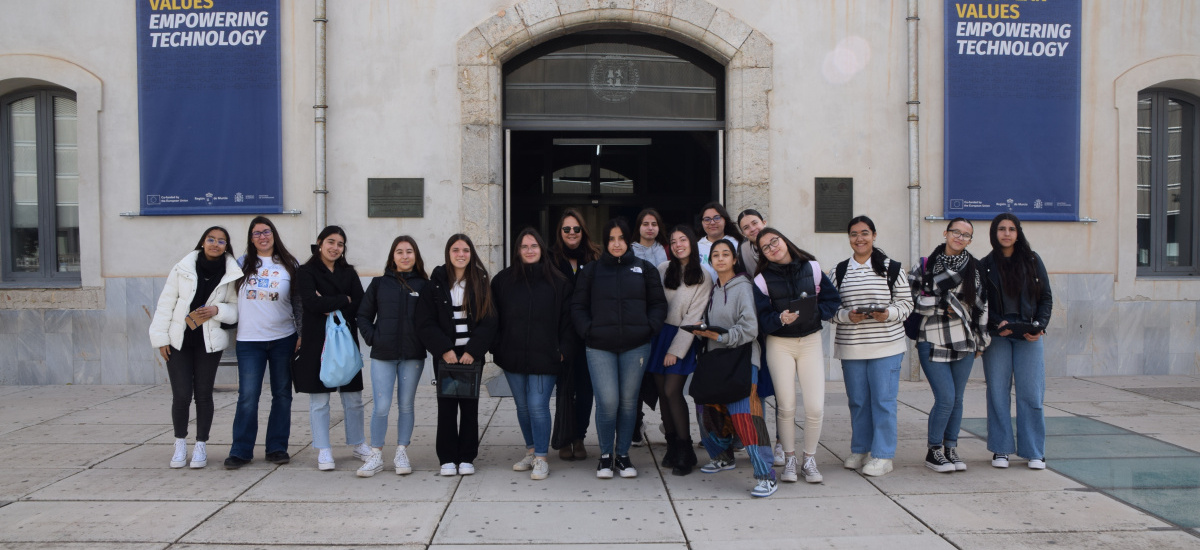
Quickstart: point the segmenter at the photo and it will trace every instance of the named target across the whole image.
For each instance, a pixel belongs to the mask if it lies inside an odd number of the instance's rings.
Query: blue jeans
[[[851,453],[870,453],[873,458],[894,459],[897,442],[897,398],[899,377],[904,353],[891,356],[865,360],[842,360],[841,364],[851,417],[852,429]]]
[[[615,451],[618,456],[628,455],[636,422],[640,388],[650,350],[650,342],[627,351],[617,353],[588,347],[586,353],[596,405],[595,422],[601,455],[613,455],[615,434]]]
[[[1045,421],[1043,406],[1045,387],[1045,370],[1042,340],[1032,342],[1022,339],[994,336],[992,342],[984,352],[983,363],[987,386],[988,450],[1000,454],[1014,454],[1029,459],[1044,459]],[[1010,394],[1015,379],[1016,388],[1016,446],[1013,445],[1014,437],[1010,413]]]
[[[505,376],[512,392],[517,413],[518,420],[527,449],[533,449],[536,456],[544,456],[548,453],[552,422],[549,407],[550,396],[555,386],[556,375],[519,374],[505,371]]]
[[[344,424],[347,446],[357,446],[365,442],[362,391],[356,392],[339,392],[344,410]],[[310,397],[310,422],[313,440],[313,447],[319,449],[326,449],[331,448],[330,437],[330,412],[329,407],[330,393],[312,393]]]
[[[371,375],[373,398],[373,410],[370,427],[371,447],[382,448],[385,443],[388,417],[392,403],[391,392],[395,387],[398,407],[397,430],[397,445],[406,446],[410,444],[415,419],[414,408],[415,396],[424,365],[424,359],[398,360],[371,359]]]
[[[297,335],[293,335],[272,341],[237,341],[236,352],[238,363],[239,391],[232,431],[232,442],[230,455],[247,460],[253,459],[253,449],[258,433],[258,409],[264,377],[269,366],[272,399],[265,440],[265,452],[287,452],[290,433],[292,395],[290,362],[295,351]]]
[[[973,353],[959,360],[951,362],[935,362],[930,360],[931,343],[919,341],[916,345],[922,369],[930,385],[935,401],[928,418],[928,446],[939,446],[956,447],[961,423],[963,397],[975,357]]]

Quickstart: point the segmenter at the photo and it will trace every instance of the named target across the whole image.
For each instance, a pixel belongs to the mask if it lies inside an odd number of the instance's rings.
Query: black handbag
[[[740,346],[729,348],[708,349],[697,355],[697,365],[690,384],[689,394],[697,404],[727,404],[736,402],[748,397],[751,393],[753,376],[752,353],[752,342]]]
[[[435,365],[435,381],[437,388],[437,397],[444,397],[466,399],[475,399],[479,398],[482,373],[484,365],[483,361],[467,364],[450,364],[439,358]]]

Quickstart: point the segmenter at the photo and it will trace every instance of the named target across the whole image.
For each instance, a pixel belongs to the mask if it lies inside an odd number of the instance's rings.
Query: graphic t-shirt
[[[273,341],[289,336],[296,332],[290,292],[291,279],[287,270],[273,258],[259,257],[262,262],[261,266],[245,280],[239,290],[238,301],[239,319],[237,341]],[[240,266],[248,259],[244,256],[238,260]]]

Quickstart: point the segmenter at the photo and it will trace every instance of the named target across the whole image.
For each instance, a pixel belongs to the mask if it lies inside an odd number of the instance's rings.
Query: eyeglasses
[[[225,246],[228,242],[224,239],[215,239],[211,237],[207,237],[205,241],[207,245],[208,244],[216,244],[221,246]]]
[[[519,249],[522,251],[533,251],[540,250],[540,246],[536,244],[532,244],[528,245],[520,245]]]
[[[578,234],[582,232],[582,226],[563,226],[561,229],[564,234],[569,234],[573,233]]]
[[[722,216],[717,215],[710,217],[703,217],[701,221],[705,224],[717,223],[723,220]]]
[[[973,239],[973,233],[966,233],[955,229],[952,229],[948,232],[951,237],[964,241],[969,242]]]
[[[272,230],[267,229],[260,231],[255,231],[251,233],[252,238],[256,239],[266,237],[271,237],[273,234]]]
[[[857,238],[861,236],[864,237],[868,237],[873,235],[873,233],[869,231],[862,232],[849,232],[849,238],[853,239]]]
[[[781,245],[781,239],[778,237],[773,238],[764,245],[763,246],[763,251],[773,251]]]

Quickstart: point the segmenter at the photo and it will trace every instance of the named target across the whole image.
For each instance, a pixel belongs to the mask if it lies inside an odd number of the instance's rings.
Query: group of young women
[[[653,208],[640,213],[632,227],[623,219],[609,220],[594,244],[580,211],[565,209],[549,246],[533,228],[521,231],[515,239],[511,264],[491,279],[469,236],[456,233],[445,242],[444,263],[428,274],[415,239],[397,236],[388,252],[384,272],[363,290],[356,270],[345,260],[346,234],[338,225],[324,228],[303,265],[286,250],[269,218],[256,217],[248,227],[247,254],[235,260],[227,231],[209,227],[195,248],[170,273],[150,329],[151,341],[167,362],[173,393],[172,416],[176,439],[171,467],[204,467],[213,411],[212,389],[219,357],[229,342],[226,330],[236,324],[239,392],[227,469],[252,461],[262,380],[270,372],[272,401],[265,442],[265,459],[278,465],[288,462],[291,390],[310,394],[310,421],[319,470],[335,469],[330,440],[329,393],[339,391],[349,452],[364,462],[357,475],[368,478],[381,470],[393,390],[398,407],[397,444],[392,463],[397,475],[412,473],[407,450],[413,432],[415,394],[428,352],[442,365],[480,365],[489,350],[512,390],[527,453],[512,468],[543,480],[550,474],[547,456],[552,445],[564,461],[588,458],[584,443],[594,401],[599,454],[597,478],[636,477],[630,454],[643,402],[659,405],[668,445],[661,464],[675,475],[689,475],[698,463],[684,388],[703,350],[751,346],[753,381],[749,395],[732,403],[697,405],[697,425],[708,460],[699,470],[711,474],[735,468],[735,451],[744,448],[753,467],[753,497],[774,494],[778,481],[823,481],[815,459],[824,416],[825,366],[821,335],[823,320],[834,324],[834,356],[841,361],[854,433],[845,466],[875,477],[892,471],[896,445],[896,399],[908,328],[933,394],[926,466],[942,473],[966,469],[956,450],[964,390],[974,357],[982,353],[988,386],[988,443],[995,467],[1007,467],[1011,453],[1028,459],[1030,468],[1044,468],[1044,367],[1040,337],[1048,323],[1052,304],[1048,276],[1013,215],[999,215],[990,226],[992,252],[979,262],[966,251],[974,231],[967,219],[951,220],[942,243],[907,274],[875,244],[877,232],[871,218],[856,216],[847,227],[852,257],[827,270],[753,210],[742,211],[735,223],[723,206],[712,202],[701,210],[701,235],[685,224],[669,229]],[[336,311],[370,347],[373,406],[369,445],[365,437],[361,371],[345,386],[329,389],[319,379],[327,316]],[[472,475],[479,446],[477,398],[438,394],[436,449],[442,475]],[[796,455],[796,393],[804,397],[803,453]],[[187,457],[188,412],[193,398],[197,406],[196,440],[190,462]],[[763,415],[763,398],[775,395],[775,446]],[[1017,403],[1016,446],[1008,403],[1015,378]],[[556,387],[558,398],[553,419],[548,404]]]

